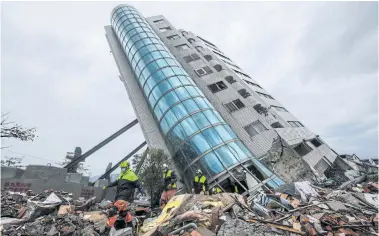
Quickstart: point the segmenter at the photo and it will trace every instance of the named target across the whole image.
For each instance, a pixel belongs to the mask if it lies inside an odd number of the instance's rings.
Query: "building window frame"
[[[210,68],[209,66],[205,66],[198,69],[195,69],[196,74],[200,77],[205,75],[213,73],[213,72]]]
[[[252,137],[261,133],[268,130],[268,128],[259,120],[257,120],[244,127],[244,130],[248,133],[250,137]]]
[[[279,106],[271,105],[272,108],[275,108],[276,111],[284,112],[288,112],[288,110],[283,107]]]
[[[200,56],[195,53],[188,55],[183,57],[183,58],[187,63],[201,59],[200,58]]]
[[[237,91],[243,98],[246,98],[252,95],[244,88],[242,89],[241,89]]]
[[[287,121],[287,122],[291,127],[295,128],[300,127],[304,127],[304,125],[298,121]]]
[[[236,99],[228,103],[223,104],[224,106],[228,111],[230,113],[237,111],[245,107],[244,103],[239,99]]]
[[[226,89],[228,88],[226,84],[222,81],[221,81],[208,85],[208,87],[211,91],[212,93],[216,93]]]
[[[170,31],[173,29],[169,26],[165,26],[167,27],[161,27],[160,26],[159,31],[163,33],[164,32]]]
[[[184,44],[176,45],[175,48],[182,51],[190,49],[189,44],[188,46],[185,42]]]
[[[167,39],[170,40],[176,40],[180,39],[180,36],[177,34],[173,34],[175,35],[168,36]]]

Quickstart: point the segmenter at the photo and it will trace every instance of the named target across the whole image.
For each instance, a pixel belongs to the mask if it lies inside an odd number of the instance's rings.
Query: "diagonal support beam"
[[[129,159],[131,157],[136,153],[143,147],[146,145],[146,141],[145,141],[142,143],[130,153],[121,160],[110,169],[107,171],[95,181],[92,183],[92,187],[96,181],[100,179],[103,179],[111,173],[116,169],[118,168],[121,163],[122,162]]]
[[[138,120],[136,119],[130,123],[119,130],[104,140],[88,151],[72,161],[65,166],[64,168],[70,169],[80,162],[83,161],[89,156],[107,144],[135,125],[136,124],[138,123]]]

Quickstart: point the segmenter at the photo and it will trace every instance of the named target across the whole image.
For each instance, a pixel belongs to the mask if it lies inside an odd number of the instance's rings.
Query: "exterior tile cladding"
[[[113,10],[111,18],[111,25],[123,49],[129,64],[133,71],[142,92],[148,104],[177,168],[183,177],[193,178],[196,169],[200,169],[211,178],[223,172],[235,165],[250,159],[258,172],[257,174],[266,178],[273,177],[273,173],[257,160],[241,141],[209,101],[154,31],[143,16],[133,7],[126,5],[120,5]],[[272,187],[284,184],[281,179],[275,177],[267,183]]]

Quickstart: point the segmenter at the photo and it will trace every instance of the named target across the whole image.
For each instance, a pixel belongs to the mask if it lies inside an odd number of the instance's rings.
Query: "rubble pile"
[[[0,229],[1,235],[7,235],[11,236],[26,235],[36,236],[41,235],[47,235],[51,236],[60,235],[108,235],[108,229],[106,229],[106,219],[107,221],[106,209],[109,207],[110,201],[104,201],[100,203],[95,203],[95,197],[88,199],[80,198],[74,200],[71,193],[49,190],[47,190],[37,195],[30,191],[26,193],[19,193],[7,191],[2,191],[1,202],[1,216]]]
[[[232,193],[222,193],[211,195],[184,194],[175,196],[169,201],[158,216],[149,210],[149,214],[144,214],[150,202],[146,200],[135,200],[136,207],[132,209],[138,222],[138,235],[155,236],[168,235],[172,236],[179,235],[206,236],[210,235],[225,236],[231,235],[235,236],[256,235],[272,236],[283,235],[325,235],[329,236],[358,235],[378,235],[378,190],[377,177],[361,176],[338,185],[334,181],[332,185],[325,182],[314,185],[307,181],[290,183],[272,190],[260,188],[251,193],[248,197]],[[86,199],[82,198],[76,199],[69,193],[49,190],[38,194],[32,192],[22,193],[9,192],[3,191],[1,198],[1,220],[0,227],[1,235],[17,236],[22,235],[46,235],[50,236],[61,235],[101,236],[106,235],[119,236],[132,234],[130,228],[117,231],[106,226],[107,216],[106,212],[112,204],[106,200],[95,204],[95,198]]]
[[[250,195],[247,199],[238,194],[224,193],[209,196],[188,194],[175,196],[166,206],[158,217],[146,220],[140,231],[140,235],[217,235],[221,236],[232,235],[236,236],[253,235],[325,235],[329,236],[338,235],[378,235],[378,224],[379,220],[378,209],[378,186],[376,182],[366,182],[362,181],[352,181],[348,183],[343,183],[339,189],[333,189],[313,185],[306,181],[293,183],[281,186],[274,190],[258,191]]]

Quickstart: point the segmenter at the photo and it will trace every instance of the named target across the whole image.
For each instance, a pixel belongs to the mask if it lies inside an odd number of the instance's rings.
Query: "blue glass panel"
[[[179,120],[188,114],[187,113],[187,112],[185,108],[182,104],[177,104],[179,105],[175,105],[172,109],[172,110],[175,114],[178,120]]]
[[[165,96],[167,103],[168,101],[169,106],[171,106],[176,103],[180,101],[178,97],[175,92],[176,91],[172,91],[168,93]]]
[[[149,99],[148,99],[150,104],[155,104],[156,100],[155,100],[154,96],[150,96]]]
[[[162,113],[159,107],[160,106],[156,106],[154,110],[155,116],[156,114],[157,119],[160,119],[162,115]]]
[[[199,108],[195,102],[191,99],[187,99],[189,100],[185,100],[183,103],[188,112],[188,114],[189,114],[195,111],[199,110]]]
[[[177,119],[173,112],[170,110],[165,114],[164,119],[168,122],[166,123],[170,126],[168,127],[172,127],[177,121]]]
[[[190,81],[189,81],[187,77],[183,76],[177,76],[177,77],[183,85],[192,85]]]
[[[194,98],[195,103],[196,102],[200,109],[202,109],[209,108],[209,107],[206,103],[204,99],[200,97],[196,97],[198,98]]]
[[[171,77],[175,75],[171,67],[167,68],[164,68],[162,71],[165,77],[166,78]]]
[[[230,127],[230,126],[227,125],[223,127],[226,129],[224,130],[228,131],[229,135],[234,139],[235,138],[237,138],[236,134],[234,133]]]
[[[246,147],[246,146],[241,143],[243,142],[238,141],[235,143],[239,146],[240,150],[242,150],[246,155],[246,156],[255,158],[252,154]]]
[[[252,160],[254,164],[255,167],[260,171],[264,173],[264,175],[266,178],[271,176],[273,173],[269,170],[261,163],[256,159],[254,157]]]
[[[215,152],[210,152],[200,159],[200,161],[199,161],[203,167],[203,169],[206,169],[210,171],[210,174],[217,174],[223,171],[224,169],[224,168],[214,153]]]
[[[215,128],[220,137],[222,137],[223,140],[226,141],[234,139],[234,137],[233,137],[229,134],[225,128],[227,126],[223,125],[225,126],[216,126]]]
[[[200,95],[197,90],[196,90],[194,86],[187,86],[186,88],[190,95],[193,97]]]
[[[209,128],[203,131],[202,132],[204,136],[208,141],[212,147],[216,146],[222,143],[223,142],[222,140],[216,131],[212,128]]]
[[[156,96],[157,98],[161,97],[163,93],[164,94],[167,91],[171,89],[171,85],[166,80],[161,82],[154,88],[153,92],[157,95]],[[153,81],[153,79],[151,79],[151,81]],[[149,78],[148,82],[150,80],[150,79]],[[154,82],[157,83],[159,82]]]
[[[203,111],[203,112],[206,117],[210,122],[210,123],[215,124],[220,122],[215,114],[214,114],[213,110],[205,110],[207,111]]]
[[[187,118],[181,122],[181,124],[186,133],[187,138],[188,137],[197,131],[198,131],[198,129],[195,122],[193,121],[192,117],[189,117]]]
[[[248,158],[248,154],[243,151],[236,142],[232,142],[234,143],[229,143],[227,144],[231,151],[234,155],[236,158],[237,159],[240,161],[244,160]]]
[[[164,134],[168,134],[167,133],[169,129],[169,126],[166,121],[167,120],[162,119],[161,124],[160,122],[160,126],[161,128],[164,133]]]
[[[182,85],[182,84],[178,78],[176,77],[172,77],[167,80],[170,82],[170,83],[172,87],[177,87]]]
[[[209,121],[206,118],[203,113],[199,112],[200,113],[197,113],[193,115],[192,116],[192,117],[197,125],[198,125],[198,128],[201,129],[205,127],[210,125]]]
[[[173,134],[180,139],[180,143],[181,142],[185,139],[186,135],[185,132],[180,124],[179,124],[173,129],[172,133],[173,131]]]
[[[164,96],[162,99],[161,97],[157,105],[158,106],[159,106],[162,112],[165,112],[169,107],[168,103],[165,98]]]
[[[200,133],[196,135],[189,140],[190,143],[195,150],[198,155],[199,155],[210,149],[210,147],[207,141],[201,133]]]
[[[183,100],[190,97],[190,96],[186,89],[184,88],[186,87],[178,87],[180,88],[176,88],[175,91],[176,93],[179,98],[179,99]]]
[[[221,147],[216,149],[215,152],[217,156],[218,156],[220,160],[226,168],[227,168],[235,164],[237,164],[237,161],[234,156],[226,146],[221,146]]]

